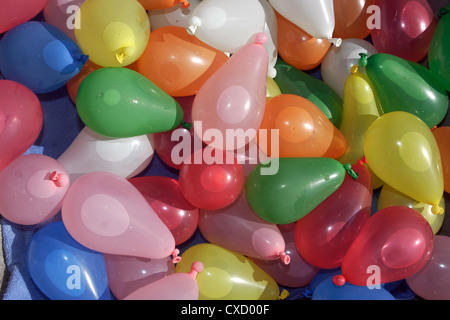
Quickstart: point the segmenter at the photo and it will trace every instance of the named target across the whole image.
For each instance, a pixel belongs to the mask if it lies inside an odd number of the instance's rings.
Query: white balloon
[[[264,45],[268,53],[269,59],[269,63],[268,76],[272,78],[276,78],[276,72],[275,65],[278,59],[277,38],[277,24],[276,15],[274,10],[267,0],[259,0],[264,10],[265,14],[265,22],[264,31],[268,36],[268,41]]]
[[[332,46],[325,56],[321,66],[321,72],[322,80],[343,98],[345,81],[351,73],[351,67],[357,64],[360,57],[360,53],[367,53],[369,56],[378,52],[371,43],[362,39],[344,39],[339,47]]]
[[[333,0],[269,0],[269,2],[276,11],[282,16],[296,25],[311,36],[318,39],[327,39],[338,47],[342,40],[340,39],[333,38],[333,34],[335,26],[335,21]]]
[[[169,26],[177,26],[187,28],[189,25],[189,19],[192,13],[197,5],[203,1],[201,0],[189,0],[189,7],[185,8],[182,7],[182,3],[178,3],[178,4],[170,8],[155,10],[149,10],[148,13],[151,29],[153,31],[159,28]]]
[[[147,167],[153,158],[154,150],[149,138],[149,135],[145,135],[127,138],[110,138],[97,134],[87,127],[84,127],[68,148],[57,160],[63,164],[70,176],[71,182],[73,182],[81,176],[87,173],[98,171],[104,171],[113,173],[123,178],[127,179],[137,175]]]
[[[233,53],[246,44],[252,43],[256,34],[264,31],[265,25],[265,12],[259,0],[203,0],[194,10],[189,20],[189,24],[187,31],[205,43],[221,51]]]

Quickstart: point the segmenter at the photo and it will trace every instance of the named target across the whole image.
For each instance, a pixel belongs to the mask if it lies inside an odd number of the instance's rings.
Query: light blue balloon
[[[18,82],[26,86],[37,95],[54,91],[62,87],[71,79],[78,74],[88,59],[88,58],[74,41],[61,30],[54,26],[44,22],[38,21],[30,21],[21,24],[11,29],[4,34],[0,41],[0,71],[5,79]]]
[[[89,249],[83,246],[73,239],[67,231],[62,221],[58,221],[49,224],[43,227],[36,232],[30,242],[27,253],[27,264],[28,270],[33,281],[40,290],[51,300],[110,300],[111,296],[108,284],[105,260],[103,254]]]
[[[338,286],[333,283],[333,276],[331,276],[321,281],[314,291],[312,295],[312,300],[396,300],[394,296],[382,286],[378,288],[370,288],[366,286],[358,286],[351,284],[347,282],[342,286]]]

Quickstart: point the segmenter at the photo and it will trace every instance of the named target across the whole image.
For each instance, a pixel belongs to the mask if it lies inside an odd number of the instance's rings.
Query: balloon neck
[[[445,15],[450,12],[450,4],[444,7],[439,9],[438,11],[438,15],[441,17]]]
[[[278,300],[282,300],[286,299],[289,295],[289,292],[285,289],[283,289],[280,294],[278,298]]]
[[[193,262],[191,267],[191,271],[187,274],[195,280],[199,272],[203,271],[204,267],[203,263],[199,262]]]
[[[360,165],[363,165],[368,163],[365,157],[364,156],[359,160],[358,161],[357,163]]]
[[[181,257],[179,255],[180,252],[179,249],[174,249],[174,251],[172,253],[172,262],[175,264],[180,262],[181,261]]]
[[[201,21],[199,17],[195,16],[192,16],[189,20],[189,25],[186,29],[186,30],[190,35],[194,36],[196,32],[198,27],[201,25]]]
[[[288,265],[289,264],[291,260],[290,256],[283,251],[279,253],[279,256],[282,262],[286,265]]]
[[[350,70],[351,74],[357,74],[359,71],[359,66],[357,65],[353,65]]]
[[[433,214],[438,215],[442,215],[444,213],[444,209],[440,206],[436,204],[432,206],[431,211]]]
[[[190,3],[187,1],[179,1],[181,2],[181,6],[182,8],[186,8],[190,7]]]
[[[267,34],[263,32],[260,32],[255,35],[255,39],[254,43],[256,44],[263,45],[268,42],[268,36]]]
[[[337,47],[341,47],[340,46],[342,43],[342,39],[340,38],[328,38],[328,40],[329,42]]]
[[[431,131],[432,132],[437,129],[437,126],[435,126],[430,129]]]
[[[343,286],[346,282],[346,280],[344,276],[342,275],[337,275],[333,276],[332,280],[333,284],[339,287]]]
[[[366,67],[368,63],[368,54],[366,53],[360,53],[360,59],[358,61],[359,66],[362,67]]]
[[[53,172],[51,172],[49,178],[57,187],[65,187],[69,182],[68,176],[67,175],[63,173],[59,173],[55,171]]]
[[[356,180],[357,179],[359,175],[353,170],[351,165],[350,163],[346,163],[344,166],[344,168],[347,172],[353,179],[354,180]]]
[[[126,56],[132,56],[135,52],[135,48],[131,46],[127,46],[120,49],[119,48],[119,52],[117,52],[115,56],[117,61],[121,64],[123,64],[123,62]]]
[[[188,122],[182,121],[181,124],[182,127],[190,131],[193,125],[193,124]]]
[[[75,60],[76,60],[82,64],[82,65],[86,64],[89,58],[89,56],[84,54],[82,54],[80,55],[76,57],[75,56]]]

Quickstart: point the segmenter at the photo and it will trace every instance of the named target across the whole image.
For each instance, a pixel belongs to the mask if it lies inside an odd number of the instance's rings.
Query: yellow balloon
[[[272,77],[267,77],[267,81],[266,96],[266,100],[268,100],[273,97],[278,95],[282,93],[281,92],[278,86]]]
[[[415,115],[407,112],[396,111],[384,114],[374,121],[367,131],[364,140],[364,154],[368,164],[377,176],[393,188],[418,201],[431,205],[433,214],[442,214],[444,210],[440,203],[443,196],[443,174],[440,153],[435,139],[427,125]]]
[[[196,261],[202,262],[204,266],[203,271],[197,275],[197,282],[199,290],[199,300],[277,300],[280,295],[279,288],[276,282],[266,273],[254,263],[242,255],[213,244],[207,243],[201,243],[188,248],[181,256],[181,260],[176,266],[176,273],[184,273],[190,271],[192,263]]]
[[[444,208],[443,214],[437,215],[432,213],[432,206],[428,204],[415,200],[402,193],[388,185],[385,184],[382,188],[380,192],[378,201],[377,210],[392,206],[406,206],[416,210],[418,212],[428,221],[431,227],[434,234],[438,232],[442,226],[444,220],[445,212],[445,201],[443,197],[438,205]]]
[[[342,121],[339,127],[347,142],[347,148],[343,155],[337,160],[344,164],[348,163],[355,164],[364,157],[363,145],[365,134],[368,128],[375,120],[379,118],[382,113],[378,99],[374,92],[368,76],[360,71],[356,64],[351,68],[351,72],[346,81],[344,87]],[[369,167],[368,168],[372,175],[372,181],[373,189],[377,189],[383,185],[383,181],[377,177]]]
[[[150,25],[147,12],[137,0],[86,0],[81,6],[77,14],[74,32],[78,44],[84,53],[88,55],[90,60],[99,66],[108,67],[119,67],[126,66],[136,61],[143,53],[148,43],[150,34]]]

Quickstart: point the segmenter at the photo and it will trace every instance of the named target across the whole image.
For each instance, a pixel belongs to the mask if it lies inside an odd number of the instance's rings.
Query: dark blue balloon
[[[30,242],[27,253],[27,264],[28,270],[33,281],[40,290],[51,300],[110,300],[111,296],[108,284],[105,260],[103,254],[87,248],[83,246],[73,239],[67,231],[62,221],[58,221],[49,224],[43,227],[36,232]]]
[[[366,286],[356,286],[351,284],[347,282],[342,286],[338,286],[333,283],[333,276],[331,276],[321,281],[314,291],[312,295],[312,300],[396,300],[393,295],[382,286],[379,288],[370,288]]]
[[[56,90],[62,87],[72,78],[79,73],[86,62],[88,58],[74,41],[61,30],[54,26],[41,21],[30,21],[19,25],[5,33],[0,42],[0,71],[5,79],[16,81],[26,86],[36,94],[48,93]]]

